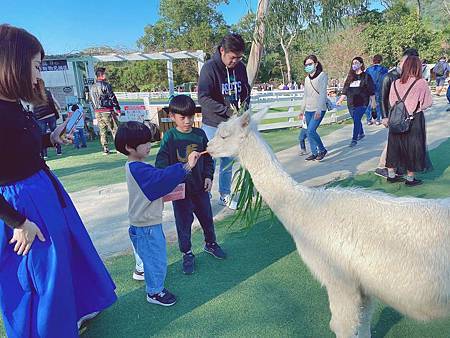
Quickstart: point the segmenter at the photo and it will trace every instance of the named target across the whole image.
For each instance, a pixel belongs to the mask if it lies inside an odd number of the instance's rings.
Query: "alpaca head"
[[[212,157],[237,157],[240,149],[245,143],[244,141],[248,134],[251,128],[257,129],[256,126],[269,109],[268,107],[255,114],[251,115],[250,110],[246,111],[242,116],[233,116],[228,121],[220,123],[213,139],[208,142],[207,150]]]

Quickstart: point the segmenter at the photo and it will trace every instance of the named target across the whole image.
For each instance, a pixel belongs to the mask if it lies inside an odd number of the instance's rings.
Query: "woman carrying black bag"
[[[405,180],[403,178],[395,175],[395,168],[399,168],[407,172],[405,184],[408,186],[415,186],[423,183],[422,181],[415,178],[415,173],[431,169],[432,166],[426,151],[426,139],[425,120],[423,111],[432,105],[432,99],[431,92],[426,81],[422,77],[422,65],[418,56],[408,56],[403,65],[401,77],[392,84],[389,96],[390,104],[392,108],[389,123],[394,123],[395,118],[394,113],[395,107],[402,104],[410,116],[409,129],[402,128],[392,125],[389,130],[386,165],[388,169],[388,176],[387,181],[392,183]]]

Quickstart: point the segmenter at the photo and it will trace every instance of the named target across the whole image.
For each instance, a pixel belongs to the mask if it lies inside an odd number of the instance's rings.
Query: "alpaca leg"
[[[371,336],[370,326],[371,324],[371,320],[373,312],[373,300],[371,297],[367,296],[363,296],[362,300],[360,317],[360,321],[358,331],[358,338],[370,338]]]
[[[331,330],[335,333],[337,338],[346,338],[357,337],[358,328],[361,314],[362,296],[358,289],[341,284],[342,285],[333,285],[330,287],[327,286],[331,313],[332,315],[330,325]]]

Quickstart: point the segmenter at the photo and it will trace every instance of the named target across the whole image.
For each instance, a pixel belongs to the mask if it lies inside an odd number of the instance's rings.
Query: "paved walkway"
[[[322,139],[329,152],[325,160],[318,162],[306,162],[303,157],[298,156],[298,148],[294,147],[278,152],[277,156],[288,173],[298,181],[308,186],[320,186],[332,181],[373,170],[376,167],[387,137],[387,129],[381,126],[364,126],[366,137],[353,148],[348,147],[352,132],[352,125],[347,125]],[[104,258],[130,250],[130,242],[127,231],[128,226],[127,211],[128,196],[125,182],[100,188],[94,188],[70,194],[84,222],[99,253]],[[450,136],[450,112],[446,112],[447,105],[445,98],[434,98],[434,107],[426,112],[427,134],[429,149],[435,148]],[[168,241],[172,242],[176,241],[175,225],[171,203],[166,203],[163,218],[164,227]],[[214,181],[212,205],[216,219],[222,218],[230,214],[230,209],[218,206],[217,177]]]

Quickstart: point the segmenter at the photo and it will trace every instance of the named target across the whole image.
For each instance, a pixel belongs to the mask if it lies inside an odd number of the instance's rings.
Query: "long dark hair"
[[[355,71],[353,70],[352,65],[354,60],[356,60],[360,62],[361,64],[361,68],[360,68],[364,73],[365,68],[364,61],[361,57],[357,56],[359,57],[354,57],[351,62],[349,71],[347,77],[345,81],[344,86],[348,86],[356,79],[357,75]]]
[[[37,38],[25,30],[5,24],[0,25],[0,26],[0,94],[8,99],[15,100],[21,99],[27,102],[41,102],[42,100],[32,81],[32,60],[35,55],[40,53],[43,60],[44,52],[42,45]]]
[[[315,75],[316,75],[320,74],[323,70],[323,66],[322,65],[318,60],[317,56],[313,54],[309,54],[305,59],[304,58],[303,65],[305,65],[307,60],[311,60],[315,62],[313,63],[317,63],[316,72],[315,70]]]

